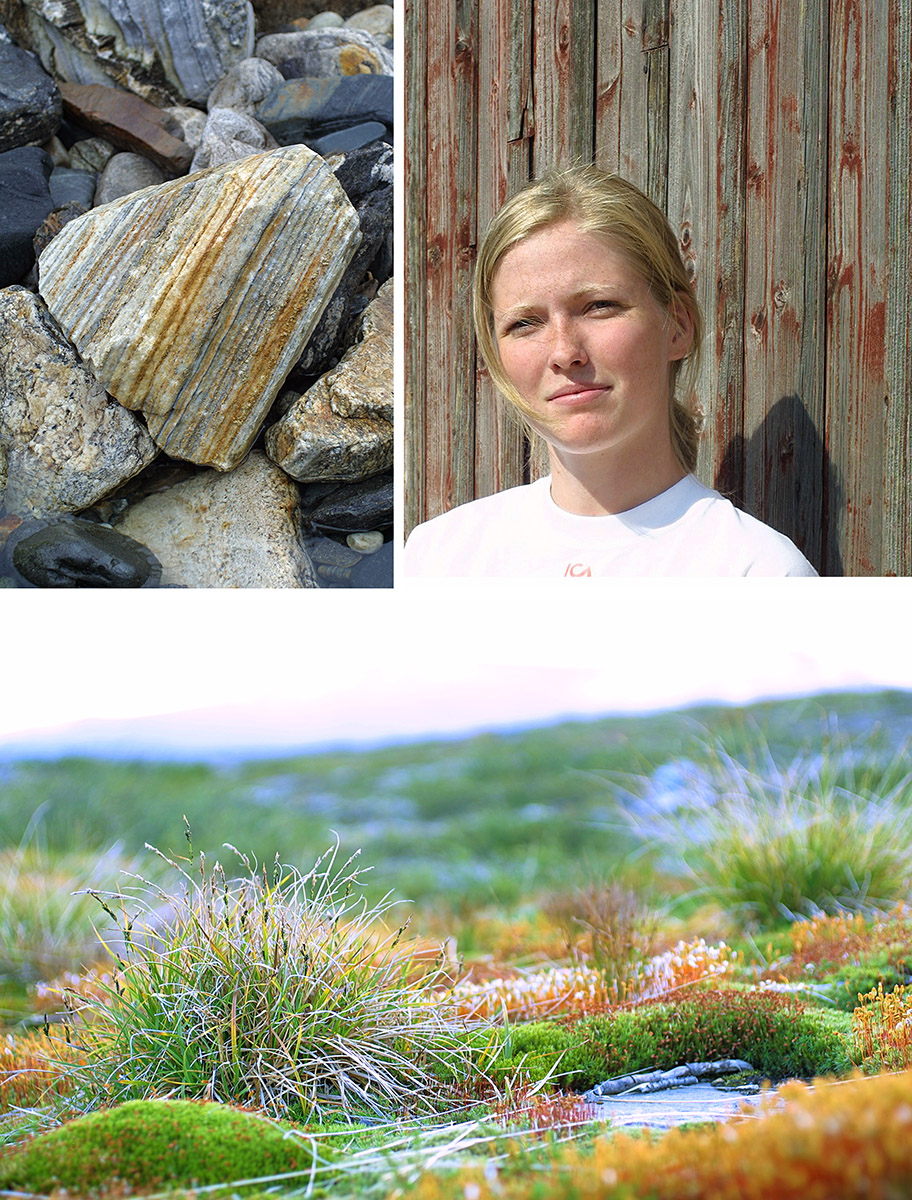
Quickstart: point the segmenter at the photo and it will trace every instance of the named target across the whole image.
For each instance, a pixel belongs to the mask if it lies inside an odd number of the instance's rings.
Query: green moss
[[[0,1187],[42,1193],[63,1189],[80,1195],[115,1184],[136,1189],[214,1184],[297,1171],[309,1171],[315,1161],[312,1147],[305,1141],[286,1136],[280,1127],[259,1117],[213,1103],[155,1100],[130,1102],[67,1123],[7,1153],[0,1160]]]
[[[881,982],[885,991],[892,991],[895,985],[905,983],[907,977],[905,973],[886,963],[879,964],[871,963],[858,966],[853,965],[842,967],[827,977],[827,981],[830,985],[832,998],[837,1007],[843,1011],[851,1013],[859,1004],[859,996],[876,989]]]
[[[737,1057],[747,1061],[764,1076],[776,1080],[845,1073],[852,1068],[845,1046],[852,1027],[849,1015],[806,1007],[788,998],[730,990],[698,994],[687,1000],[584,1018],[571,1024],[538,1022],[516,1027],[510,1031],[507,1056],[500,1069],[505,1076],[520,1069],[534,1080],[542,1079],[560,1059],[557,1071],[567,1085],[581,1092],[610,1077],[631,1072],[670,1068],[690,1061],[712,1061]]]

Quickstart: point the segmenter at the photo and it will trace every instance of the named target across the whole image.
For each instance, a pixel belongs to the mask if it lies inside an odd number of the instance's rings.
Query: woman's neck
[[[659,495],[683,479],[687,473],[677,460],[669,446],[667,452],[657,458],[654,454],[644,463],[607,452],[603,454],[573,454],[553,446],[548,446],[551,469],[551,497],[558,507],[574,515],[595,516],[623,513]]]

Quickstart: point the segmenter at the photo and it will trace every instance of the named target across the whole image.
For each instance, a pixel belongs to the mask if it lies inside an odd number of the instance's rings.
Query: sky
[[[912,689],[912,641],[907,634],[910,592],[903,581],[732,581],[631,584],[571,591],[562,580],[555,588],[456,587],[388,592],[248,593],[133,592],[121,599],[95,593],[66,597],[35,592],[6,593],[3,674],[0,678],[0,747],[40,734],[95,737],[99,720],[128,742],[165,741],[184,747],[376,744],[627,712],[683,708],[706,700],[742,704],[759,698],[885,687]]]

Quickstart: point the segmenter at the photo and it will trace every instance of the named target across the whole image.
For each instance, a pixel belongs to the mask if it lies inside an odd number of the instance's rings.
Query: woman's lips
[[[563,406],[572,406],[585,404],[601,396],[609,389],[605,385],[582,385],[564,389],[548,398],[548,403]]]

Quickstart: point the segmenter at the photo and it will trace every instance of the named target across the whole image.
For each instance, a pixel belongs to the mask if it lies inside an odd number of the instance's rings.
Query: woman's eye
[[[618,309],[619,305],[617,301],[609,299],[600,299],[592,302],[589,309],[591,309],[608,311]]]

